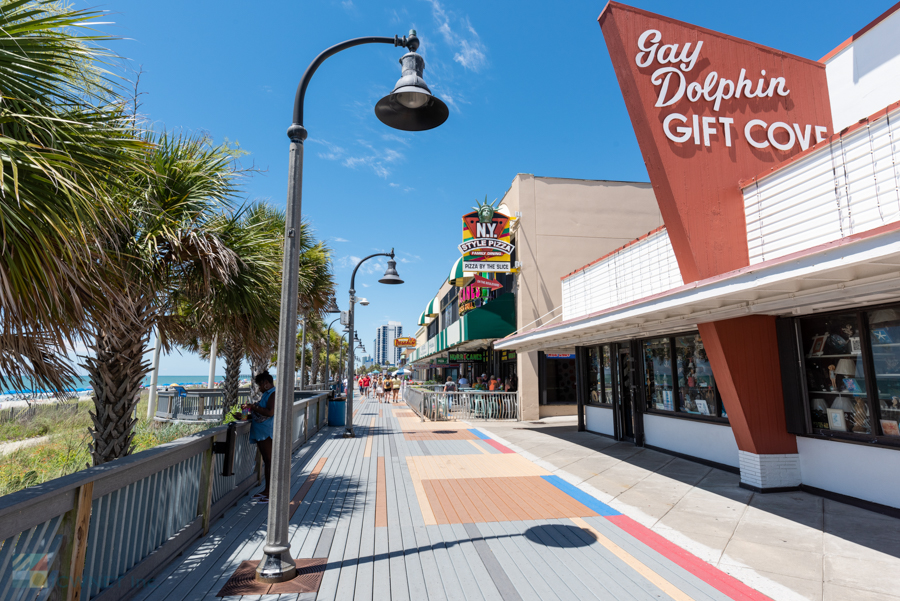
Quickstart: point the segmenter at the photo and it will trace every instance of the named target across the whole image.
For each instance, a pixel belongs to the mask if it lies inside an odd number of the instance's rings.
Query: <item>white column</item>
[[[148,420],[153,419],[155,412],[157,397],[157,386],[158,380],[161,349],[161,340],[157,329],[156,336],[156,343],[154,352],[153,369],[151,378],[147,416]]]
[[[209,366],[208,387],[210,388],[214,388],[215,377],[215,373],[217,350],[217,336],[214,336],[211,344],[210,351],[210,362]]]

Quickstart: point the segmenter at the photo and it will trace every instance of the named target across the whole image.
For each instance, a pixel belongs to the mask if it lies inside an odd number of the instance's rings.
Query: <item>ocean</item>
[[[157,386],[164,386],[177,384],[186,385],[206,385],[208,374],[204,375],[159,376]],[[75,380],[74,392],[89,392],[91,388],[88,377],[80,377]],[[34,390],[28,389],[24,391],[4,388],[0,391],[0,395],[19,394],[26,393],[45,393],[50,391],[42,390]],[[151,376],[148,374],[145,378],[143,383],[145,387],[150,385]],[[240,375],[240,379],[250,379],[250,374]],[[224,376],[217,376],[216,381],[220,383],[224,380]]]

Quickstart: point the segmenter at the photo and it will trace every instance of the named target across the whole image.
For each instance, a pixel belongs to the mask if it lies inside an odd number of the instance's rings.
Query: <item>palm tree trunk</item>
[[[239,375],[243,353],[243,348],[239,341],[235,340],[232,336],[226,336],[224,347],[225,361],[225,377],[223,385],[224,398],[223,403],[224,411],[223,415],[227,415],[236,407],[238,399]]]
[[[90,447],[93,465],[97,466],[130,455],[133,450],[134,427],[138,420],[133,415],[139,400],[142,381],[151,368],[150,362],[144,360],[152,326],[151,309],[137,309],[134,314],[142,316],[140,320],[110,320],[99,327],[92,348],[94,357],[85,357],[82,366],[88,372],[94,393],[92,397],[96,411],[90,413],[93,425],[89,430],[92,440]]]
[[[310,377],[310,384],[314,384],[319,382],[320,360],[321,342],[318,338],[314,338],[311,345],[312,351]]]

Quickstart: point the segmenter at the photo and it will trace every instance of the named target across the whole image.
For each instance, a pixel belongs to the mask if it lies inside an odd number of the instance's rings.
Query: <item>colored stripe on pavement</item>
[[[562,479],[559,476],[552,475],[548,476],[540,476],[545,480],[570,496],[583,505],[594,511],[601,516],[619,516],[621,513],[615,510]]]

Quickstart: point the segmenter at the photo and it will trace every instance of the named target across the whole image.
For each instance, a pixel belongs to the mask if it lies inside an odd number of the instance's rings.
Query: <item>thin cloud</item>
[[[477,73],[487,66],[486,48],[468,17],[459,19],[445,10],[438,0],[426,0],[431,4],[433,17],[444,40],[454,53],[453,59],[466,69]],[[459,28],[453,28],[452,21],[458,24]]]
[[[335,242],[348,242],[348,240],[340,237],[339,237],[331,239]]]
[[[308,141],[325,146],[326,150],[322,152],[318,152],[317,156],[326,160],[338,160],[344,155],[345,149],[337,145],[322,139],[311,139]]]
[[[369,152],[356,156],[350,156],[344,159],[342,163],[345,166],[354,169],[361,167],[365,167],[370,169],[378,176],[385,179],[392,173],[393,166],[403,160],[405,157],[402,153],[390,148],[376,148],[364,140],[359,140],[358,144],[366,148]]]
[[[389,183],[389,186],[393,188],[397,188],[401,186],[400,185],[396,183]]]

